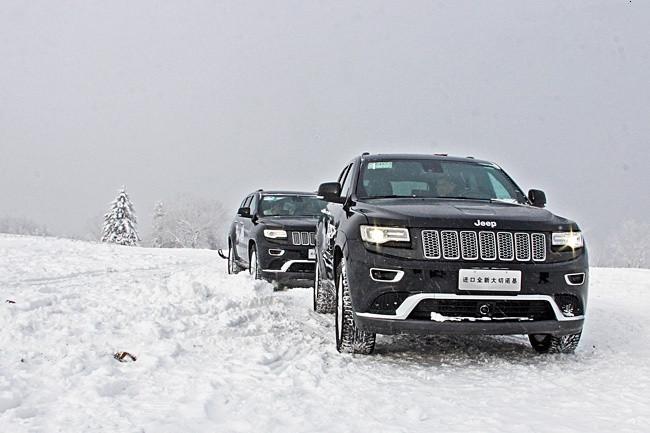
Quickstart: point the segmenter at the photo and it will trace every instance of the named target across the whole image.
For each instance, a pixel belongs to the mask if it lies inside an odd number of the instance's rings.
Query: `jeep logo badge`
[[[486,227],[495,228],[497,225],[498,224],[494,221],[486,221],[478,220],[478,219],[474,222],[474,226],[479,227]]]

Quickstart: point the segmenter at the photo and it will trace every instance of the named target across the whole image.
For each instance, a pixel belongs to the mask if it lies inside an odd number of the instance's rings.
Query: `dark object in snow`
[[[224,254],[223,250],[222,249],[218,249],[218,255],[223,259],[228,260],[228,256]]]
[[[118,352],[113,355],[115,359],[119,361],[120,362],[134,362],[138,359],[136,357],[128,352]]]
[[[12,300],[7,299],[5,302],[11,304],[15,304],[16,302]]]

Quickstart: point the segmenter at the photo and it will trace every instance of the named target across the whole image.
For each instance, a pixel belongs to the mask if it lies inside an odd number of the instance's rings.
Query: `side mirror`
[[[543,208],[547,202],[546,199],[545,193],[541,190],[531,189],[528,193],[528,198],[532,205],[536,207]]]
[[[343,203],[345,199],[340,197],[341,189],[341,185],[337,182],[328,182],[320,185],[318,189],[318,195],[322,197],[325,201],[330,202],[339,203]]]
[[[243,208],[239,208],[237,214],[242,217],[249,218],[251,218],[250,209],[249,207],[241,207]]]

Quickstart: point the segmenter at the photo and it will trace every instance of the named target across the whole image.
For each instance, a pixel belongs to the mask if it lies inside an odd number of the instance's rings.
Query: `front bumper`
[[[356,324],[362,329],[383,334],[407,332],[431,334],[531,334],[538,333],[560,335],[580,332],[584,323],[588,289],[588,265],[586,252],[573,260],[557,263],[493,263],[480,262],[406,259],[382,254],[366,249],[361,242],[347,242],[347,272]],[[422,314],[418,317],[411,314],[422,300],[444,300],[452,302],[473,302],[490,304],[494,302],[534,302],[547,304],[548,314],[540,319],[509,317],[440,317],[423,319]],[[521,271],[521,290],[517,292],[495,292],[458,290],[459,269],[504,269]],[[399,271],[401,275],[397,281],[378,281],[369,274],[372,268]],[[393,311],[377,311],[377,300],[387,294],[400,294]],[[563,311],[562,296],[574,299],[579,308],[578,314]],[[584,282],[579,285],[570,284],[565,275],[584,273]]]
[[[314,246],[304,246],[290,245],[287,241],[283,242],[263,240],[258,242],[258,249],[259,261],[264,279],[271,281],[276,281],[288,284],[295,282],[300,285],[313,280],[315,276],[315,260],[309,251],[313,250]]]
[[[572,321],[561,321],[549,320],[529,322],[500,322],[496,321],[486,322],[446,322],[403,320],[364,317],[356,314],[354,319],[358,327],[366,331],[383,334],[413,333],[431,335],[437,334],[454,335],[470,335],[474,334],[491,335],[524,334],[541,334],[564,335],[577,333],[581,332],[584,322],[584,318]]]

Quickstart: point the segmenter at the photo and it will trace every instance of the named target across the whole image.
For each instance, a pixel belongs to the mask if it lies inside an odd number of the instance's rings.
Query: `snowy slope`
[[[593,269],[588,324],[577,355],[535,356],[524,337],[379,337],[376,356],[364,357],[340,355],[334,351],[332,317],[314,314],[310,309],[311,295],[307,288],[274,293],[267,283],[255,283],[245,275],[225,276],[225,265],[212,251],[147,249],[101,245],[73,241],[0,235],[0,432],[366,432],[643,432],[650,426],[650,326],[647,312],[650,307],[650,270]],[[128,351],[139,357],[135,363],[118,363],[111,355],[117,351]]]

